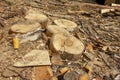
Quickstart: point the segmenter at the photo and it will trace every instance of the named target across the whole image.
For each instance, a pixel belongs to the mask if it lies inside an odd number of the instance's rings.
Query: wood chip
[[[93,47],[92,43],[89,43],[86,48],[88,51],[93,52]]]

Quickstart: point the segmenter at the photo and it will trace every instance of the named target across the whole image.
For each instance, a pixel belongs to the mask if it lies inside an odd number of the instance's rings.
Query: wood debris
[[[115,9],[102,9],[101,11],[101,15],[102,14],[115,11]]]
[[[51,65],[48,51],[46,50],[33,50],[27,54],[19,61],[15,62],[14,66],[19,67],[29,66],[33,66],[46,65]]]
[[[119,39],[120,33],[120,13],[119,4],[114,4],[120,2],[117,0],[107,0],[99,3],[103,5],[98,5],[96,2],[103,1],[101,0],[61,0],[0,0],[0,57],[0,80],[119,80],[120,56],[120,37]],[[90,3],[84,3],[88,1]],[[111,7],[109,5],[112,3]],[[105,5],[104,4],[109,4]]]
[[[111,6],[118,7],[120,7],[120,5],[118,4],[112,3]]]

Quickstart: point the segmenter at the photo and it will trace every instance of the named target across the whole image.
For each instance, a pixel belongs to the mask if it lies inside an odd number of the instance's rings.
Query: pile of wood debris
[[[0,80],[120,80],[120,9],[118,4],[112,4],[112,6],[104,6],[95,4],[85,3],[79,0],[39,0],[24,0],[26,1],[18,0],[5,0],[0,2],[0,59]]]

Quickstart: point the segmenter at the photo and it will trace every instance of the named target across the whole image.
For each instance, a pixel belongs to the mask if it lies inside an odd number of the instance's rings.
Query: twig
[[[105,56],[106,56],[105,53],[101,52],[99,52],[100,55],[105,63],[108,67],[110,70],[111,68],[111,67]]]

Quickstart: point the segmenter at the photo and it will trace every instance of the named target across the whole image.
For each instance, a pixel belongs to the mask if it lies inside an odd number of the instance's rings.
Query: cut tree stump
[[[69,32],[63,28],[60,27],[56,25],[49,25],[48,24],[46,33],[48,36],[52,36],[54,34],[61,33],[65,34],[69,34]]]
[[[77,26],[78,25],[74,22],[69,20],[63,19],[56,19],[58,20],[54,20],[54,23],[59,26],[69,31],[74,31],[74,30]]]
[[[15,24],[11,26],[10,31],[14,33],[26,33],[34,31],[39,28],[40,28],[40,24],[36,22],[37,23],[23,23],[25,24],[21,23],[23,24],[18,23],[20,24]]]
[[[35,22],[39,22],[41,25],[42,29],[45,29],[47,25],[48,19],[48,17],[42,13],[38,11],[30,9],[29,11],[28,9],[28,13],[27,11],[25,18],[28,20]]]
[[[79,55],[83,52],[84,48],[84,45],[81,41],[74,37],[75,36],[62,34],[58,33],[60,34],[54,34],[52,38],[51,39],[50,47],[53,52],[59,52],[59,51],[64,54],[61,54],[61,55],[63,59],[66,58],[70,60],[73,60],[78,58],[78,56],[81,56]]]

